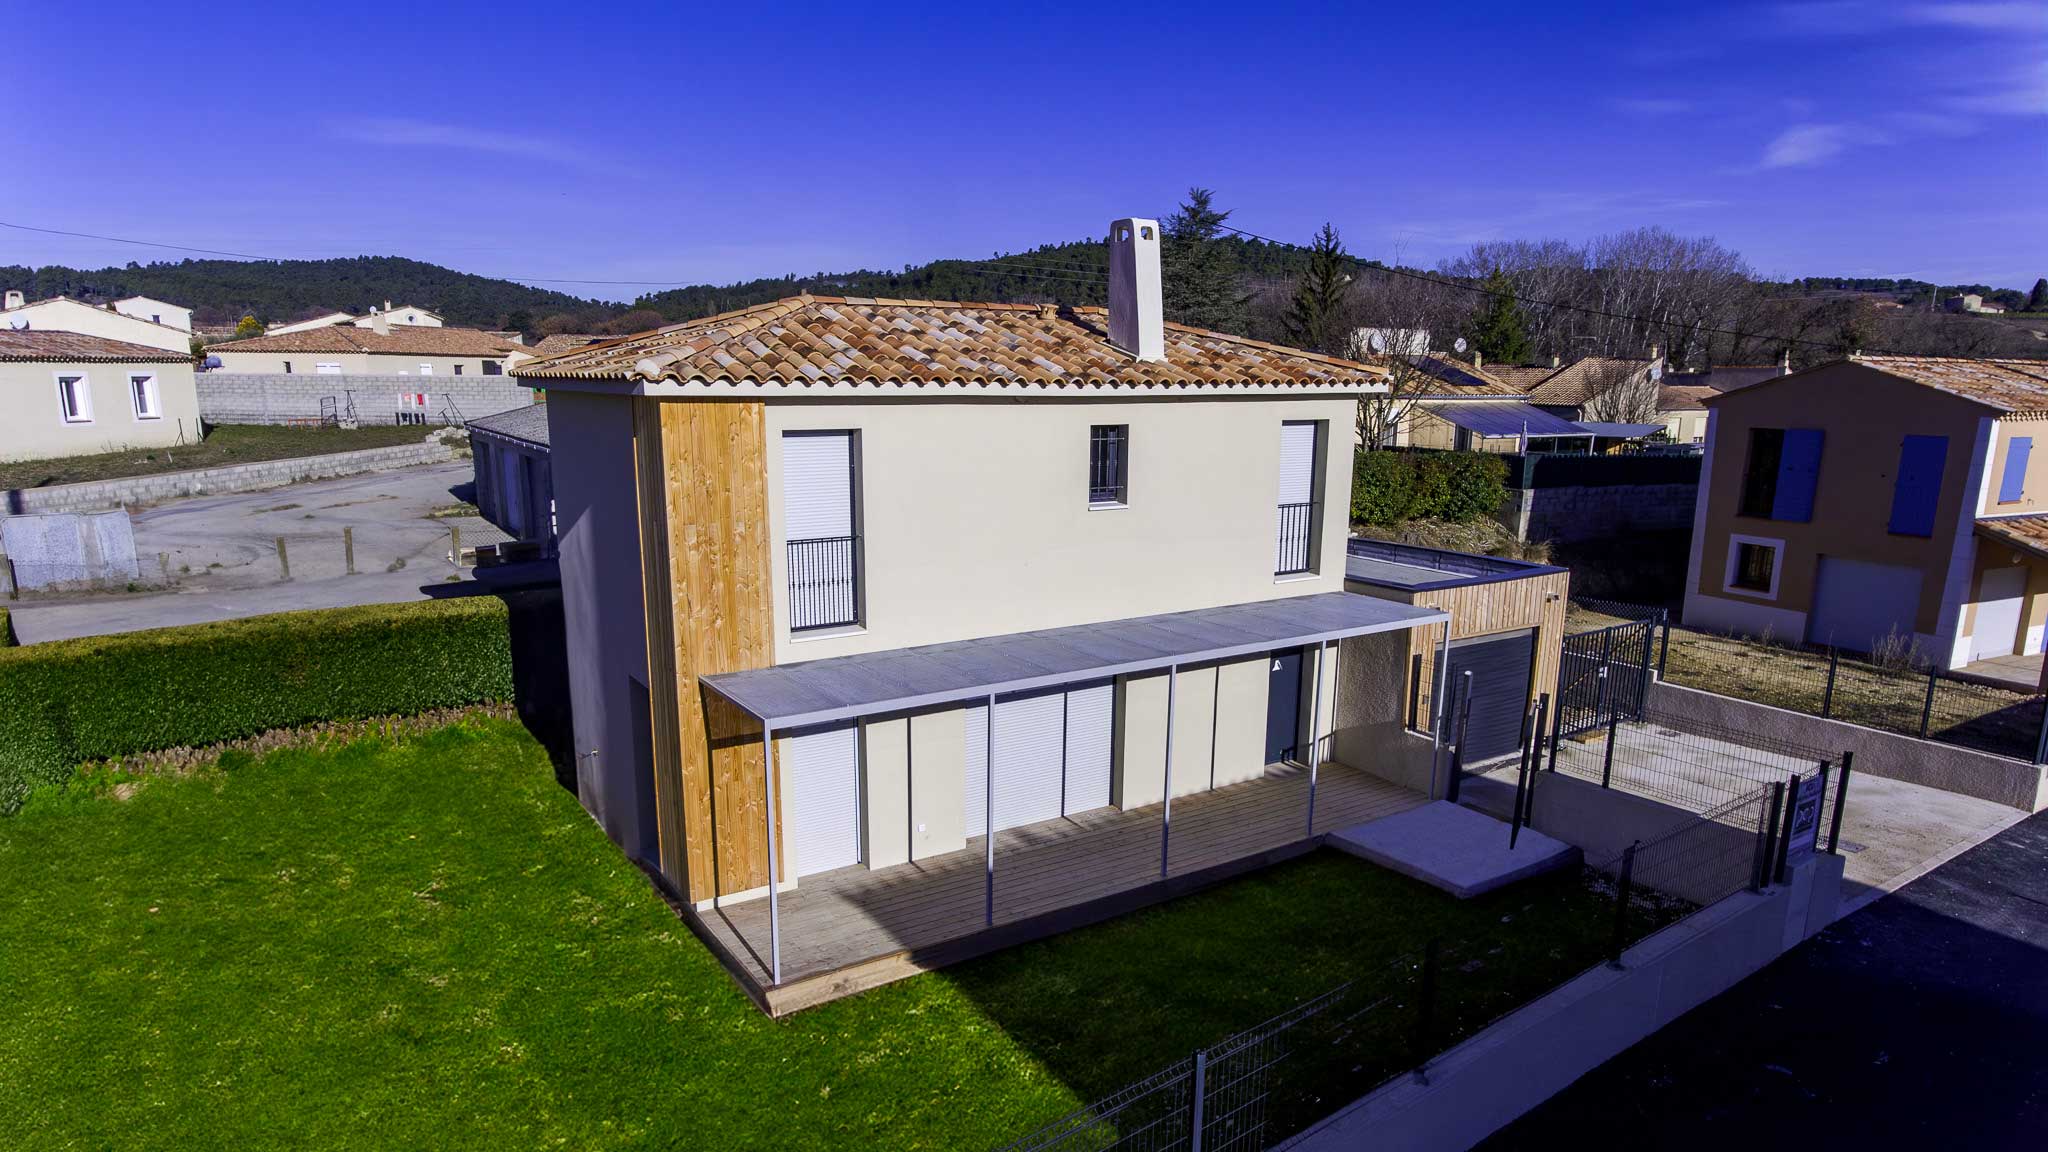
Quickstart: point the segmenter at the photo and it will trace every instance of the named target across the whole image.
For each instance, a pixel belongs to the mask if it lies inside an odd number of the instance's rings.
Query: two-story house
[[[1354,406],[1385,384],[1375,367],[1162,322],[1157,223],[1126,219],[1112,225],[1109,308],[800,297],[577,349],[516,368],[521,381],[546,388],[581,799],[612,836],[656,873],[751,993],[776,1012],[1101,915],[1297,850],[1318,834],[1421,799],[1329,754],[1405,705],[1414,629],[1449,644],[1446,611],[1343,592]]]
[[[1987,657],[2040,654],[2048,618],[2048,460],[2034,460],[2032,445],[2048,434],[2048,361],[1863,356],[1761,381],[1703,400],[1710,417],[1685,597],[1686,623],[1858,651],[1908,651],[1952,669]]]

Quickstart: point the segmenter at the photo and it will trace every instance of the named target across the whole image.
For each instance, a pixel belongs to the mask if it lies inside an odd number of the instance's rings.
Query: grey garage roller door
[[[1522,724],[1529,695],[1534,653],[1534,635],[1531,630],[1517,633],[1479,637],[1453,642],[1449,655],[1447,699],[1457,702],[1466,671],[1471,673],[1469,684],[1471,704],[1466,727],[1466,746],[1463,758],[1467,764],[1516,751],[1520,745]],[[1452,716],[1447,735],[1456,735],[1456,716]]]

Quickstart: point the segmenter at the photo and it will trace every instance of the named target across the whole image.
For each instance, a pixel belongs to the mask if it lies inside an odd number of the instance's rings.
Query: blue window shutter
[[[2031,450],[2031,437],[2013,437],[2010,441],[2002,475],[1998,500],[2002,503],[2017,502],[2023,498],[2026,472]]]
[[[1771,515],[1772,520],[1807,522],[1811,521],[1824,433],[1819,429],[1787,429],[1785,433]]]
[[[1902,441],[1888,530],[1898,535],[1932,536],[1948,440],[1946,436],[1908,435]]]

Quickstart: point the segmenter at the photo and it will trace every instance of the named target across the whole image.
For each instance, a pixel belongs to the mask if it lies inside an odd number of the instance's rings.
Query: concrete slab
[[[1577,863],[1579,849],[1525,827],[1510,850],[1508,825],[1487,815],[1442,800],[1398,814],[1340,830],[1329,835],[1329,845],[1454,894],[1459,899],[1469,898],[1544,872]]]

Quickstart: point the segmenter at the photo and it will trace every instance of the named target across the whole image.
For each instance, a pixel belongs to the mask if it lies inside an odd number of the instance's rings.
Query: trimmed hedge
[[[64,780],[79,762],[176,747],[205,745],[312,722],[416,714],[438,708],[513,699],[514,675],[506,604],[493,596],[310,611],[0,649],[0,814],[17,809],[31,787]]]
[[[1429,518],[1462,523],[1492,515],[1506,497],[1507,465],[1496,455],[1471,452],[1431,452],[1379,450],[1356,454],[1351,512],[1353,521],[1377,525],[1395,525],[1414,518]]]

